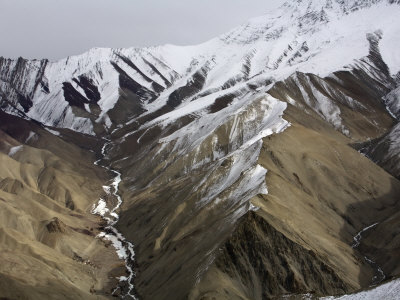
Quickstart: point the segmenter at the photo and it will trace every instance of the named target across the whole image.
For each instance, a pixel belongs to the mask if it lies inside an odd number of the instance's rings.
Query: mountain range
[[[348,294],[345,299],[358,296],[354,292],[387,294],[388,299],[397,299],[386,287],[399,291],[400,165],[400,0],[297,0],[287,2],[276,10],[251,20],[227,33],[199,45],[117,49],[94,48],[83,54],[56,61],[0,58],[0,253],[0,296],[6,299],[107,299],[114,296],[126,299],[304,299]]]

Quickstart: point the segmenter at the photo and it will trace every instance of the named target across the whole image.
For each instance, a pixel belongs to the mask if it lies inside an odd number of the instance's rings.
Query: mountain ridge
[[[194,71],[208,64],[209,71],[205,78],[207,90],[220,89],[225,82],[224,76],[229,72],[232,82],[246,81],[255,76],[261,80],[273,80],[278,81],[287,77],[296,71],[316,73],[323,76],[342,68],[368,53],[368,42],[363,34],[372,34],[381,27],[386,26],[381,47],[382,58],[389,66],[393,75],[400,71],[400,65],[386,49],[385,41],[394,40],[389,16],[395,16],[399,6],[388,1],[371,1],[370,5],[341,17],[341,22],[349,16],[349,22],[357,23],[357,18],[366,18],[363,13],[371,10],[370,6],[374,3],[374,11],[369,18],[379,15],[388,14],[384,23],[365,26],[356,33],[357,39],[350,37],[346,27],[345,31],[335,33],[339,27],[334,30],[325,27],[331,25],[335,28],[337,21],[331,20],[321,26],[312,23],[304,26],[312,31],[312,37],[321,32],[322,39],[313,46],[306,31],[299,35],[298,20],[310,15],[314,11],[312,5],[306,5],[307,1],[300,1],[300,10],[293,4],[284,4],[275,14],[279,16],[270,20],[264,16],[253,20],[220,37],[195,46],[175,46],[169,45],[145,48],[129,48],[125,49],[95,48],[83,54],[66,58],[54,63],[46,61],[11,60],[1,59],[2,70],[14,70],[10,73],[1,72],[3,97],[2,105],[6,105],[4,99],[9,98],[8,102],[17,106],[30,117],[51,126],[64,127],[93,134],[97,127],[103,127],[106,131],[112,124],[107,112],[113,108],[121,95],[115,91],[122,85],[119,79],[122,69],[134,90],[142,87],[154,93],[154,97],[162,98],[163,92],[170,94],[174,91],[166,86],[173,81],[175,86],[190,79]],[[235,47],[235,38],[229,36],[240,36],[241,32],[246,37],[253,36],[252,30],[258,35],[244,50],[241,44]],[[79,76],[86,79],[86,84],[91,83],[101,97],[95,101],[87,98],[88,88],[79,83]],[[349,51],[344,47],[348,38],[352,39],[352,57],[348,55]],[[332,62],[332,55],[324,58],[324,52],[335,51],[335,56],[342,54]],[[154,111],[154,106],[138,103],[143,109]],[[342,7],[341,1],[335,2],[333,7],[329,12],[335,14],[334,7]],[[339,48],[329,49],[324,43],[335,45],[339,43]],[[267,40],[271,38],[281,41],[270,45]],[[84,102],[78,110],[76,102]],[[329,58],[329,64],[320,63]],[[293,11],[285,11],[286,7],[291,7]],[[359,3],[356,1],[348,1],[344,3]],[[257,48],[267,53],[266,57]],[[16,110],[9,106],[8,111]],[[13,74],[20,74],[16,79]],[[66,91],[66,84],[71,87]],[[325,35],[334,34],[332,38]],[[69,100],[76,97],[77,101]],[[215,53],[225,53],[221,56]],[[354,14],[361,14],[355,18]]]

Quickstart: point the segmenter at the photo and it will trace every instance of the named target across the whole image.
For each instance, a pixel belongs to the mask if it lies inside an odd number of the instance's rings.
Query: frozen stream
[[[96,205],[94,204],[91,212],[94,214],[100,215],[103,219],[107,221],[107,225],[104,231],[99,234],[98,237],[111,242],[117,253],[120,259],[124,260],[128,275],[119,277],[120,283],[126,282],[128,286],[128,290],[126,293],[122,293],[122,298],[138,299],[134,294],[134,286],[132,283],[135,273],[133,269],[133,263],[135,259],[134,245],[126,240],[124,236],[114,227],[117,223],[119,219],[119,216],[117,212],[123,202],[121,197],[119,194],[119,185],[121,181],[121,173],[106,166],[100,165],[100,161],[104,158],[106,149],[110,142],[108,141],[103,145],[101,153],[103,157],[95,162],[95,165],[99,165],[106,169],[106,170],[115,174],[115,176],[111,184],[107,186],[102,186],[107,195],[106,199],[100,198]],[[112,208],[109,208],[110,203],[107,203],[107,197],[114,197],[117,201],[116,205]],[[121,289],[121,284],[114,289],[113,294],[119,289]],[[121,292],[125,292],[122,289]]]
[[[373,276],[372,283],[374,285],[381,283],[386,277],[383,271],[378,264],[366,256],[364,256],[365,261],[375,270],[375,275]],[[362,237],[362,234],[368,230],[378,225],[378,223],[375,223],[371,225],[366,227],[359,232],[358,232],[356,236],[353,237],[354,243],[352,244],[352,248],[356,248],[360,245]]]

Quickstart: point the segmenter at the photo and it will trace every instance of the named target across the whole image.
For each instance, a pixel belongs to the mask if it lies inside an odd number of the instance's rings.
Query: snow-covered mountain
[[[100,203],[102,209],[114,213],[112,195],[118,197],[118,221],[113,228],[121,238],[113,244],[129,243],[131,258],[135,247],[137,263],[125,258],[131,272],[120,281],[131,280],[136,272],[135,289],[137,296],[152,299],[202,299],[213,296],[223,299],[263,299],[289,293],[315,292],[319,295],[341,294],[368,286],[377,268],[375,262],[387,256],[365,258],[361,250],[351,248],[352,238],[368,225],[396,219],[392,209],[398,210],[397,199],[400,182],[349,146],[375,142],[365,152],[382,166],[397,166],[389,172],[398,172],[399,145],[397,120],[399,109],[400,55],[400,0],[298,0],[287,2],[274,12],[253,19],[225,34],[199,45],[117,49],[95,48],[83,54],[56,61],[0,58],[0,107],[2,111],[34,123],[68,142],[97,154],[98,163],[117,176]],[[382,273],[395,276],[398,269],[384,266]],[[385,237],[391,235],[390,226],[377,227]],[[25,132],[22,143],[30,143],[31,132]],[[12,153],[6,143],[5,153]]]
[[[31,118],[50,126],[69,128],[89,134],[124,123],[139,115],[148,115],[167,105],[169,110],[178,109],[191,103],[191,99],[200,99],[207,95],[215,94],[214,98],[232,92],[232,86],[236,90],[242,89],[244,85],[258,85],[283,80],[296,72],[309,73],[325,77],[336,71],[358,68],[390,89],[393,84],[382,71],[395,75],[400,71],[400,61],[397,50],[400,45],[398,19],[400,8],[397,1],[335,1],[290,1],[272,13],[253,19],[221,36],[199,45],[184,47],[169,45],[139,49],[93,49],[83,54],[52,62],[45,60],[12,60],[1,58],[0,63],[1,105],[4,110],[15,113],[21,111]],[[331,103],[320,104],[314,109],[335,124],[340,123],[340,109]],[[125,116],[113,117],[113,108],[128,94],[135,97],[135,109],[126,112]],[[368,56],[371,46],[377,54],[388,67],[378,71],[374,58],[361,59]],[[203,104],[185,108],[186,113],[200,110],[212,102],[209,98],[199,101]]]

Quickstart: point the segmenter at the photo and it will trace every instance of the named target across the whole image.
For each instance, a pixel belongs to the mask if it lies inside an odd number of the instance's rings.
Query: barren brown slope
[[[264,144],[259,161],[269,171],[265,179],[270,193],[252,199],[252,203],[260,208],[256,213],[250,213],[242,218],[235,231],[220,249],[216,260],[199,284],[192,291],[192,299],[264,299],[288,293],[314,292],[318,294],[338,294],[367,286],[372,282],[373,271],[359,251],[351,248],[352,239],[358,231],[371,224],[383,221],[399,209],[400,182],[349,146],[350,140],[325,124],[317,117],[305,113],[290,104],[284,117],[293,123],[285,132],[264,140]],[[375,243],[390,243],[390,231],[384,236],[376,237]],[[388,251],[380,252],[376,249],[376,257],[390,256]],[[392,269],[390,275],[396,274]],[[393,250],[391,256],[395,259]]]
[[[111,273],[124,274],[123,262],[118,259],[114,249],[95,237],[99,231],[100,219],[90,213],[91,206],[102,194],[101,186],[107,181],[108,177],[101,168],[93,165],[93,154],[60,139],[35,124],[2,113],[0,127],[0,296],[9,299],[99,299],[108,298],[117,280],[109,277]]]

